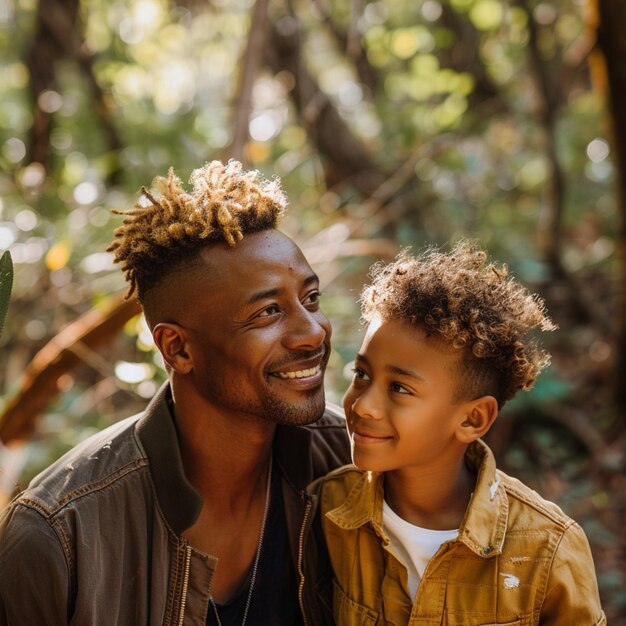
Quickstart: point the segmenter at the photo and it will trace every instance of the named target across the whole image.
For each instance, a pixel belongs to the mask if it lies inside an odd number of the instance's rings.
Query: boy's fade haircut
[[[431,246],[419,256],[412,256],[406,249],[389,264],[375,264],[370,271],[373,282],[363,289],[360,300],[363,319],[367,322],[378,316],[384,319],[400,319],[424,330],[428,336],[440,339],[461,356],[459,360],[456,401],[479,398],[485,395],[493,395],[500,407],[521,389],[527,390],[532,387],[540,371],[550,363],[550,356],[530,334],[535,327],[548,332],[557,328],[547,316],[543,300],[510,277],[506,265],[499,266],[489,261],[486,252],[467,240],[461,240],[448,255]]]
[[[130,298],[134,293],[142,304],[146,294],[170,272],[185,262],[192,262],[201,249],[212,242],[224,241],[232,247],[247,234],[276,228],[288,202],[278,179],[262,180],[256,170],[245,172],[240,162],[231,159],[227,164],[215,160],[192,172],[189,181],[192,186],[191,192],[185,191],[180,180],[170,167],[167,177],[156,177],[153,182],[153,192],[142,186],[140,200],[128,211],[112,211],[124,217],[123,224],[115,230],[113,243],[106,250],[114,253],[114,262],[119,263],[130,286],[126,297]]]

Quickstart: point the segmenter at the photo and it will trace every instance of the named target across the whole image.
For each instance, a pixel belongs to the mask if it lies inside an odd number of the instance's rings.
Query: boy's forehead
[[[457,349],[449,342],[438,336],[429,333],[424,326],[398,317],[386,317],[376,313],[369,321],[363,342],[364,349],[372,340],[380,337],[386,340],[397,340],[413,346],[418,350],[420,346],[425,346],[441,354],[444,358],[456,363],[461,355],[461,351]]]

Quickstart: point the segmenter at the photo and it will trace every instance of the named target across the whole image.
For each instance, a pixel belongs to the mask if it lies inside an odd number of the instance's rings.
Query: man
[[[238,162],[213,162],[192,173],[193,192],[187,193],[173,173],[155,181],[160,195],[143,189],[142,200],[127,214],[110,248],[142,306],[170,379],[141,415],[129,418],[85,441],[39,475],[5,512],[0,533],[0,624],[87,626],[293,624],[319,625],[331,620],[326,596],[331,575],[327,567],[310,568],[307,553],[324,549],[311,523],[315,500],[304,493],[307,483],[350,459],[342,418],[325,408],[323,378],[330,351],[331,325],[320,310],[318,279],[295,244],[275,228],[287,202],[277,182],[260,181],[256,172],[243,172]]]

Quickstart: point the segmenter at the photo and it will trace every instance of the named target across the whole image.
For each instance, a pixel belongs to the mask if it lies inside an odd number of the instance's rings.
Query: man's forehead
[[[235,246],[230,246],[224,242],[215,243],[207,246],[200,251],[200,258],[204,264],[210,267],[219,267],[222,271],[231,268],[235,270],[241,269],[247,272],[255,272],[255,265],[280,264],[295,262],[308,267],[308,263],[300,249],[288,236],[278,230],[268,230],[245,235]]]

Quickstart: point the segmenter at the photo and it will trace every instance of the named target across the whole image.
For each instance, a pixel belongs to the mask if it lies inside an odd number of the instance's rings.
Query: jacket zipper
[[[312,506],[312,502],[307,499],[306,507],[299,537],[298,560],[298,572],[300,576],[300,579],[298,591],[298,598],[302,615],[303,616],[304,626],[308,626],[308,622],[304,607],[303,593],[304,589],[305,579],[303,568],[304,535],[307,522]]]
[[[191,548],[187,546],[185,554],[185,561],[182,592],[180,606],[180,612],[179,617],[178,626],[183,626],[187,597],[189,578],[190,571],[191,553]]]

